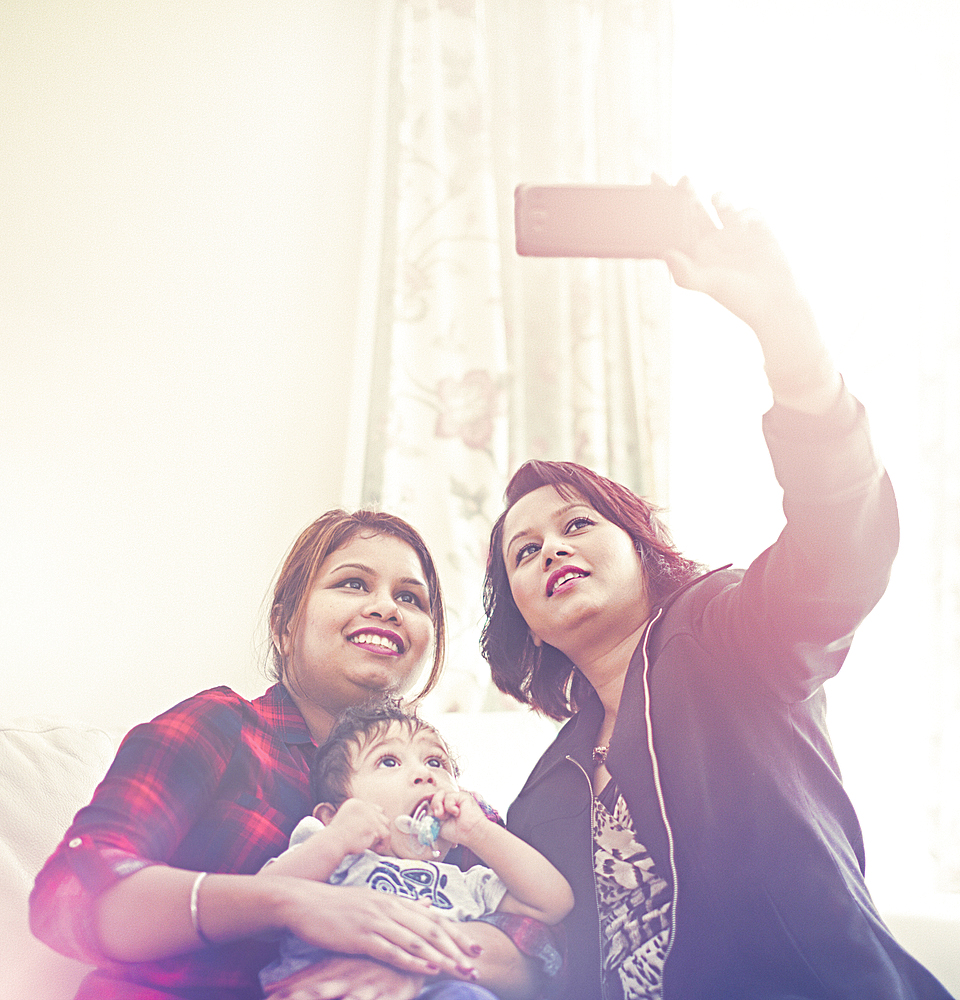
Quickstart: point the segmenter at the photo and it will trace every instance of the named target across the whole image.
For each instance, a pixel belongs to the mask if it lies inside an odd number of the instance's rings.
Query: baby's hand
[[[352,797],[343,802],[327,825],[330,835],[339,838],[344,850],[344,855],[361,853],[367,849],[380,850],[389,842],[390,830],[384,810],[380,807]]]
[[[482,824],[490,822],[471,793],[462,790],[437,792],[431,800],[430,813],[441,822],[440,834],[443,839],[454,844],[463,844],[469,847],[471,840],[479,830],[483,830]]]

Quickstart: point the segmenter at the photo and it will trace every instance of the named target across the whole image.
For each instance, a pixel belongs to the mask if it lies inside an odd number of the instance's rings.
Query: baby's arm
[[[270,875],[298,876],[316,881],[326,882],[347,855],[358,854],[389,838],[389,828],[382,809],[357,799],[347,799],[324,827],[311,835],[302,843],[284,853],[263,867],[259,874]]]
[[[441,822],[441,836],[448,841],[466,846],[497,874],[508,890],[498,907],[500,911],[532,917],[548,925],[558,924],[573,908],[574,900],[572,890],[564,877],[545,857],[525,842],[498,824],[489,820],[469,792],[437,793],[431,804],[431,811]]]

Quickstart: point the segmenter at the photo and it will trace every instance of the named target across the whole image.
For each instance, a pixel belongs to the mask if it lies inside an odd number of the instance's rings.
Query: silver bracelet
[[[193,883],[190,898],[190,915],[193,928],[197,936],[202,943],[209,946],[215,943],[206,936],[202,930],[199,922],[198,907],[198,897],[199,887],[208,874],[207,872],[199,872]]]

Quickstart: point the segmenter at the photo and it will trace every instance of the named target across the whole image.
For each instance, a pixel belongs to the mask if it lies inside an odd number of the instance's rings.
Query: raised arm
[[[573,907],[573,894],[565,878],[542,854],[503,827],[489,821],[470,792],[438,792],[431,803],[431,811],[441,822],[441,835],[446,839],[466,846],[497,874],[508,890],[499,907],[499,911],[531,917],[549,925],[560,923]]]
[[[840,668],[856,629],[885,591],[899,539],[897,508],[890,482],[872,444],[864,409],[846,390],[780,246],[766,224],[752,211],[735,210],[722,196],[713,197],[720,224],[717,228],[702,207],[701,236],[691,254],[671,253],[666,260],[678,285],[706,293],[752,327],[761,347],[768,379],[776,405],[764,416],[764,432],[776,475],[784,492],[783,507],[787,522],[778,539],[750,564],[739,585],[725,589],[704,611],[702,639],[739,649],[741,663],[754,665],[767,684],[784,700],[803,700]]]

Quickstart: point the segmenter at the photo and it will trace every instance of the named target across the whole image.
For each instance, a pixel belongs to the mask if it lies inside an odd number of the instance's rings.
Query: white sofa
[[[57,954],[30,936],[27,919],[27,899],[36,873],[61,838],[75,811],[88,800],[112,759],[120,734],[82,725],[33,718],[0,726],[0,996],[12,1000],[70,1000],[86,968]],[[461,754],[466,779],[503,811],[552,731],[549,723],[514,713],[448,714],[434,720]],[[888,915],[888,920],[902,941],[960,998],[960,900],[948,898],[937,908],[919,907]]]
[[[70,1000],[87,968],[59,955],[31,936],[27,920],[27,900],[36,874],[63,835],[77,809],[88,800],[115,753],[117,736],[97,728],[35,719],[0,726],[0,922],[0,997],[42,1000]]]

